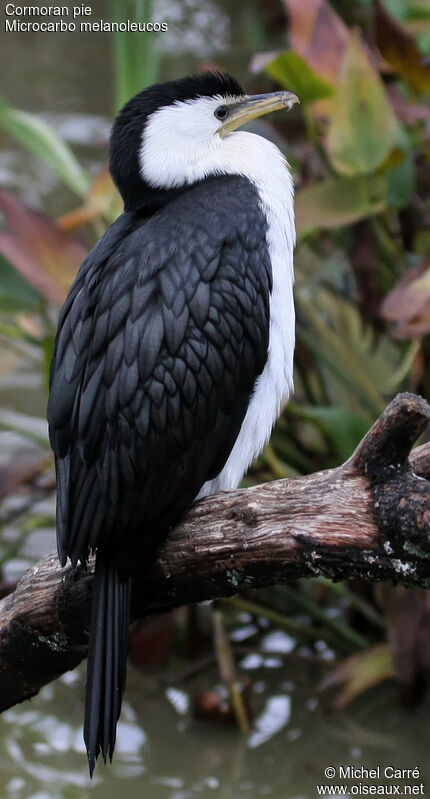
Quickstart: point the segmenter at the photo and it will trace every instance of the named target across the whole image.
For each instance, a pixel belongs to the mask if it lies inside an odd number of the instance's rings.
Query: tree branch
[[[279,480],[254,487],[215,495],[191,506],[184,519],[170,534],[149,571],[135,584],[132,611],[133,620],[181,605],[231,595],[243,589],[262,587],[304,576],[323,575],[338,580],[354,577],[428,586],[430,575],[430,444],[409,452],[430,418],[430,408],[423,399],[411,394],[401,394],[388,406],[348,461],[342,467],[291,480]],[[13,593],[0,602],[0,711],[34,695],[43,685],[79,663],[86,655],[90,614],[93,562],[85,569],[60,568],[56,555],[51,553],[26,573]]]

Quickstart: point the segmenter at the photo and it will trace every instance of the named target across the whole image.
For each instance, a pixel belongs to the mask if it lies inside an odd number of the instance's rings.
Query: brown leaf
[[[289,35],[292,49],[299,53],[319,75],[336,84],[342,59],[350,37],[350,32],[345,24],[332,8],[326,0],[284,0],[290,24]]]
[[[375,16],[374,20],[375,40],[383,56],[396,72],[407,81],[415,91],[430,92],[430,65],[426,64],[413,38],[400,22],[389,14],[381,0],[375,0]]]
[[[47,299],[59,305],[65,300],[65,293],[61,286],[49,277],[26,252],[17,240],[8,234],[0,233],[0,251],[13,266]]]
[[[92,183],[89,193],[83,204],[74,210],[64,215],[57,220],[60,227],[65,231],[69,231],[82,226],[100,217],[111,223],[122,212],[122,201],[109,173],[108,167],[105,167]]]
[[[59,304],[63,302],[79,267],[86,254],[85,248],[78,242],[69,237],[60,227],[45,214],[31,209],[18,199],[0,190],[0,211],[8,224],[8,232],[0,233],[0,250],[12,265],[41,293],[48,299]]]
[[[385,298],[381,307],[381,315],[385,320],[394,324],[393,335],[398,338],[412,338],[421,336],[430,331],[430,258],[424,261],[421,265],[409,271],[393,290]]]

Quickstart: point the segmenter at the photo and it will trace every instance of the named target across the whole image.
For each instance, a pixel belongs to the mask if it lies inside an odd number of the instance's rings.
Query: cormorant
[[[84,733],[91,775],[99,753],[112,759],[126,673],[131,577],[147,569],[166,533],[192,501],[219,490],[235,488],[255,457],[261,452],[292,387],[294,337],[293,254],[295,239],[292,178],[285,157],[273,143],[251,132],[237,131],[241,125],[267,112],[291,106],[298,98],[287,91],[249,97],[233,77],[213,71],[143,89],[124,106],[114,122],[110,142],[110,171],[124,201],[124,212],[110,227],[84,261],[61,312],[52,366],[48,416],[51,444],[56,457],[57,487],[57,542],[60,561],[85,564],[90,552],[97,552],[87,673]]]

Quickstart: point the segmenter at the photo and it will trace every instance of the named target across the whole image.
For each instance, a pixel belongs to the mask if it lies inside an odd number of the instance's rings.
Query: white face
[[[227,97],[219,95],[214,97],[202,97],[186,101],[179,101],[171,105],[159,109],[149,117],[143,133],[139,157],[141,176],[149,184],[158,188],[171,188],[193,182],[212,172],[214,161],[222,160],[222,149],[225,144],[219,133],[223,120],[216,118],[215,113],[220,106],[234,105],[244,99],[239,97]]]

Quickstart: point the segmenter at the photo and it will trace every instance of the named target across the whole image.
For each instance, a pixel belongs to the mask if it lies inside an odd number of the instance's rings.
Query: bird
[[[241,126],[271,111],[291,108],[299,99],[292,92],[280,91],[248,96],[238,81],[226,72],[208,71],[144,88],[124,105],[115,119],[110,136],[110,171],[125,208],[85,258],[61,311],[51,368],[48,418],[50,441],[55,457],[57,485],[57,545],[60,564],[86,567],[90,554],[96,557],[89,636],[84,729],[90,777],[99,755],[112,760],[125,685],[132,582],[153,564],[158,547],[192,502],[213,493],[237,487],[255,457],[264,449],[274,424],[292,390],[295,327],[293,253],[295,244],[294,193],[291,171],[284,155],[271,141]]]

